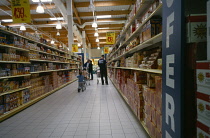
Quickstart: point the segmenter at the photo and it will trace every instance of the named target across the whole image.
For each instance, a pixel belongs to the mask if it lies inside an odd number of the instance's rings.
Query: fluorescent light
[[[51,43],[52,44],[54,44],[56,42],[52,40]]]
[[[62,29],[62,28],[61,24],[57,24],[56,27],[56,29]]]
[[[40,2],[36,9],[36,12],[39,13],[44,13],[44,9],[41,5],[41,4]]]
[[[56,18],[48,18],[51,20],[64,20],[64,18],[63,17],[60,17]]]
[[[109,15],[103,15],[99,16],[95,16],[98,18],[111,18],[113,16]]]
[[[13,22],[13,20],[11,19],[4,19],[0,21],[4,22]]]
[[[21,31],[25,31],[26,29],[27,28],[23,25],[21,25],[20,28]]]
[[[100,49],[100,47],[97,47],[97,49]]]
[[[60,33],[58,31],[56,35],[59,36],[60,36]]]
[[[79,44],[78,42],[78,46],[81,46],[80,42]]]
[[[98,32],[96,32],[95,31],[94,36],[99,36]]]
[[[98,26],[96,22],[93,22],[92,27],[98,27]]]
[[[97,37],[96,42],[99,42],[99,39]]]
[[[52,2],[52,0],[41,0],[41,2],[47,2]],[[39,0],[31,0],[34,2],[40,2]]]

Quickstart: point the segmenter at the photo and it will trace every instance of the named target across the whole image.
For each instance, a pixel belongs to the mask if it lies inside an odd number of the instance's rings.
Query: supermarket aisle
[[[55,138],[59,137],[66,138],[130,138],[146,138],[147,135],[143,129],[139,124],[123,100],[113,86],[109,80],[109,86],[98,84],[97,86],[96,79],[95,75],[95,80],[91,81],[91,86],[88,86],[86,91],[78,93],[77,90],[77,81],[70,85],[53,94],[32,106],[5,121],[0,124],[0,137],[5,138],[34,138],[38,137],[42,138],[51,137]]]

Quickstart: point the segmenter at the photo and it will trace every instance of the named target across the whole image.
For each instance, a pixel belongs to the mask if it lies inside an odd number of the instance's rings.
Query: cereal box
[[[206,124],[204,121],[198,119],[197,122],[197,138],[209,138],[210,136],[210,124]]]
[[[197,62],[196,67],[197,70],[196,71],[197,85],[201,85],[203,86],[210,87],[210,62],[205,61],[203,62]]]

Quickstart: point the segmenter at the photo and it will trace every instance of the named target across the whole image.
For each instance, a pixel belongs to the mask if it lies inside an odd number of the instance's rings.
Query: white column
[[[91,51],[91,43],[88,43],[89,53],[90,60],[92,58]]]
[[[73,28],[73,13],[72,4],[72,0],[66,0],[67,8],[67,17],[68,31],[68,46],[70,50],[71,52],[72,50],[72,44],[74,44]]]
[[[83,47],[84,57],[84,61],[86,61],[86,46],[87,48],[86,43],[86,38],[85,31],[82,31],[82,41],[83,45],[82,43]]]
[[[207,4],[207,60],[210,60],[210,1],[208,1]]]

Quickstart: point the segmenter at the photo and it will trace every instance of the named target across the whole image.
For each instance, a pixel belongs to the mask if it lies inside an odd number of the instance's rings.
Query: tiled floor
[[[108,86],[106,85],[97,84],[95,80],[91,81],[91,85],[87,87],[86,91],[78,93],[77,90],[77,82],[73,83],[42,100],[30,107],[10,118],[0,124],[0,137],[5,138],[48,138],[46,137],[58,138],[62,137],[63,138],[147,138],[148,136],[144,130],[133,115],[133,114],[129,109],[110,81]]]

